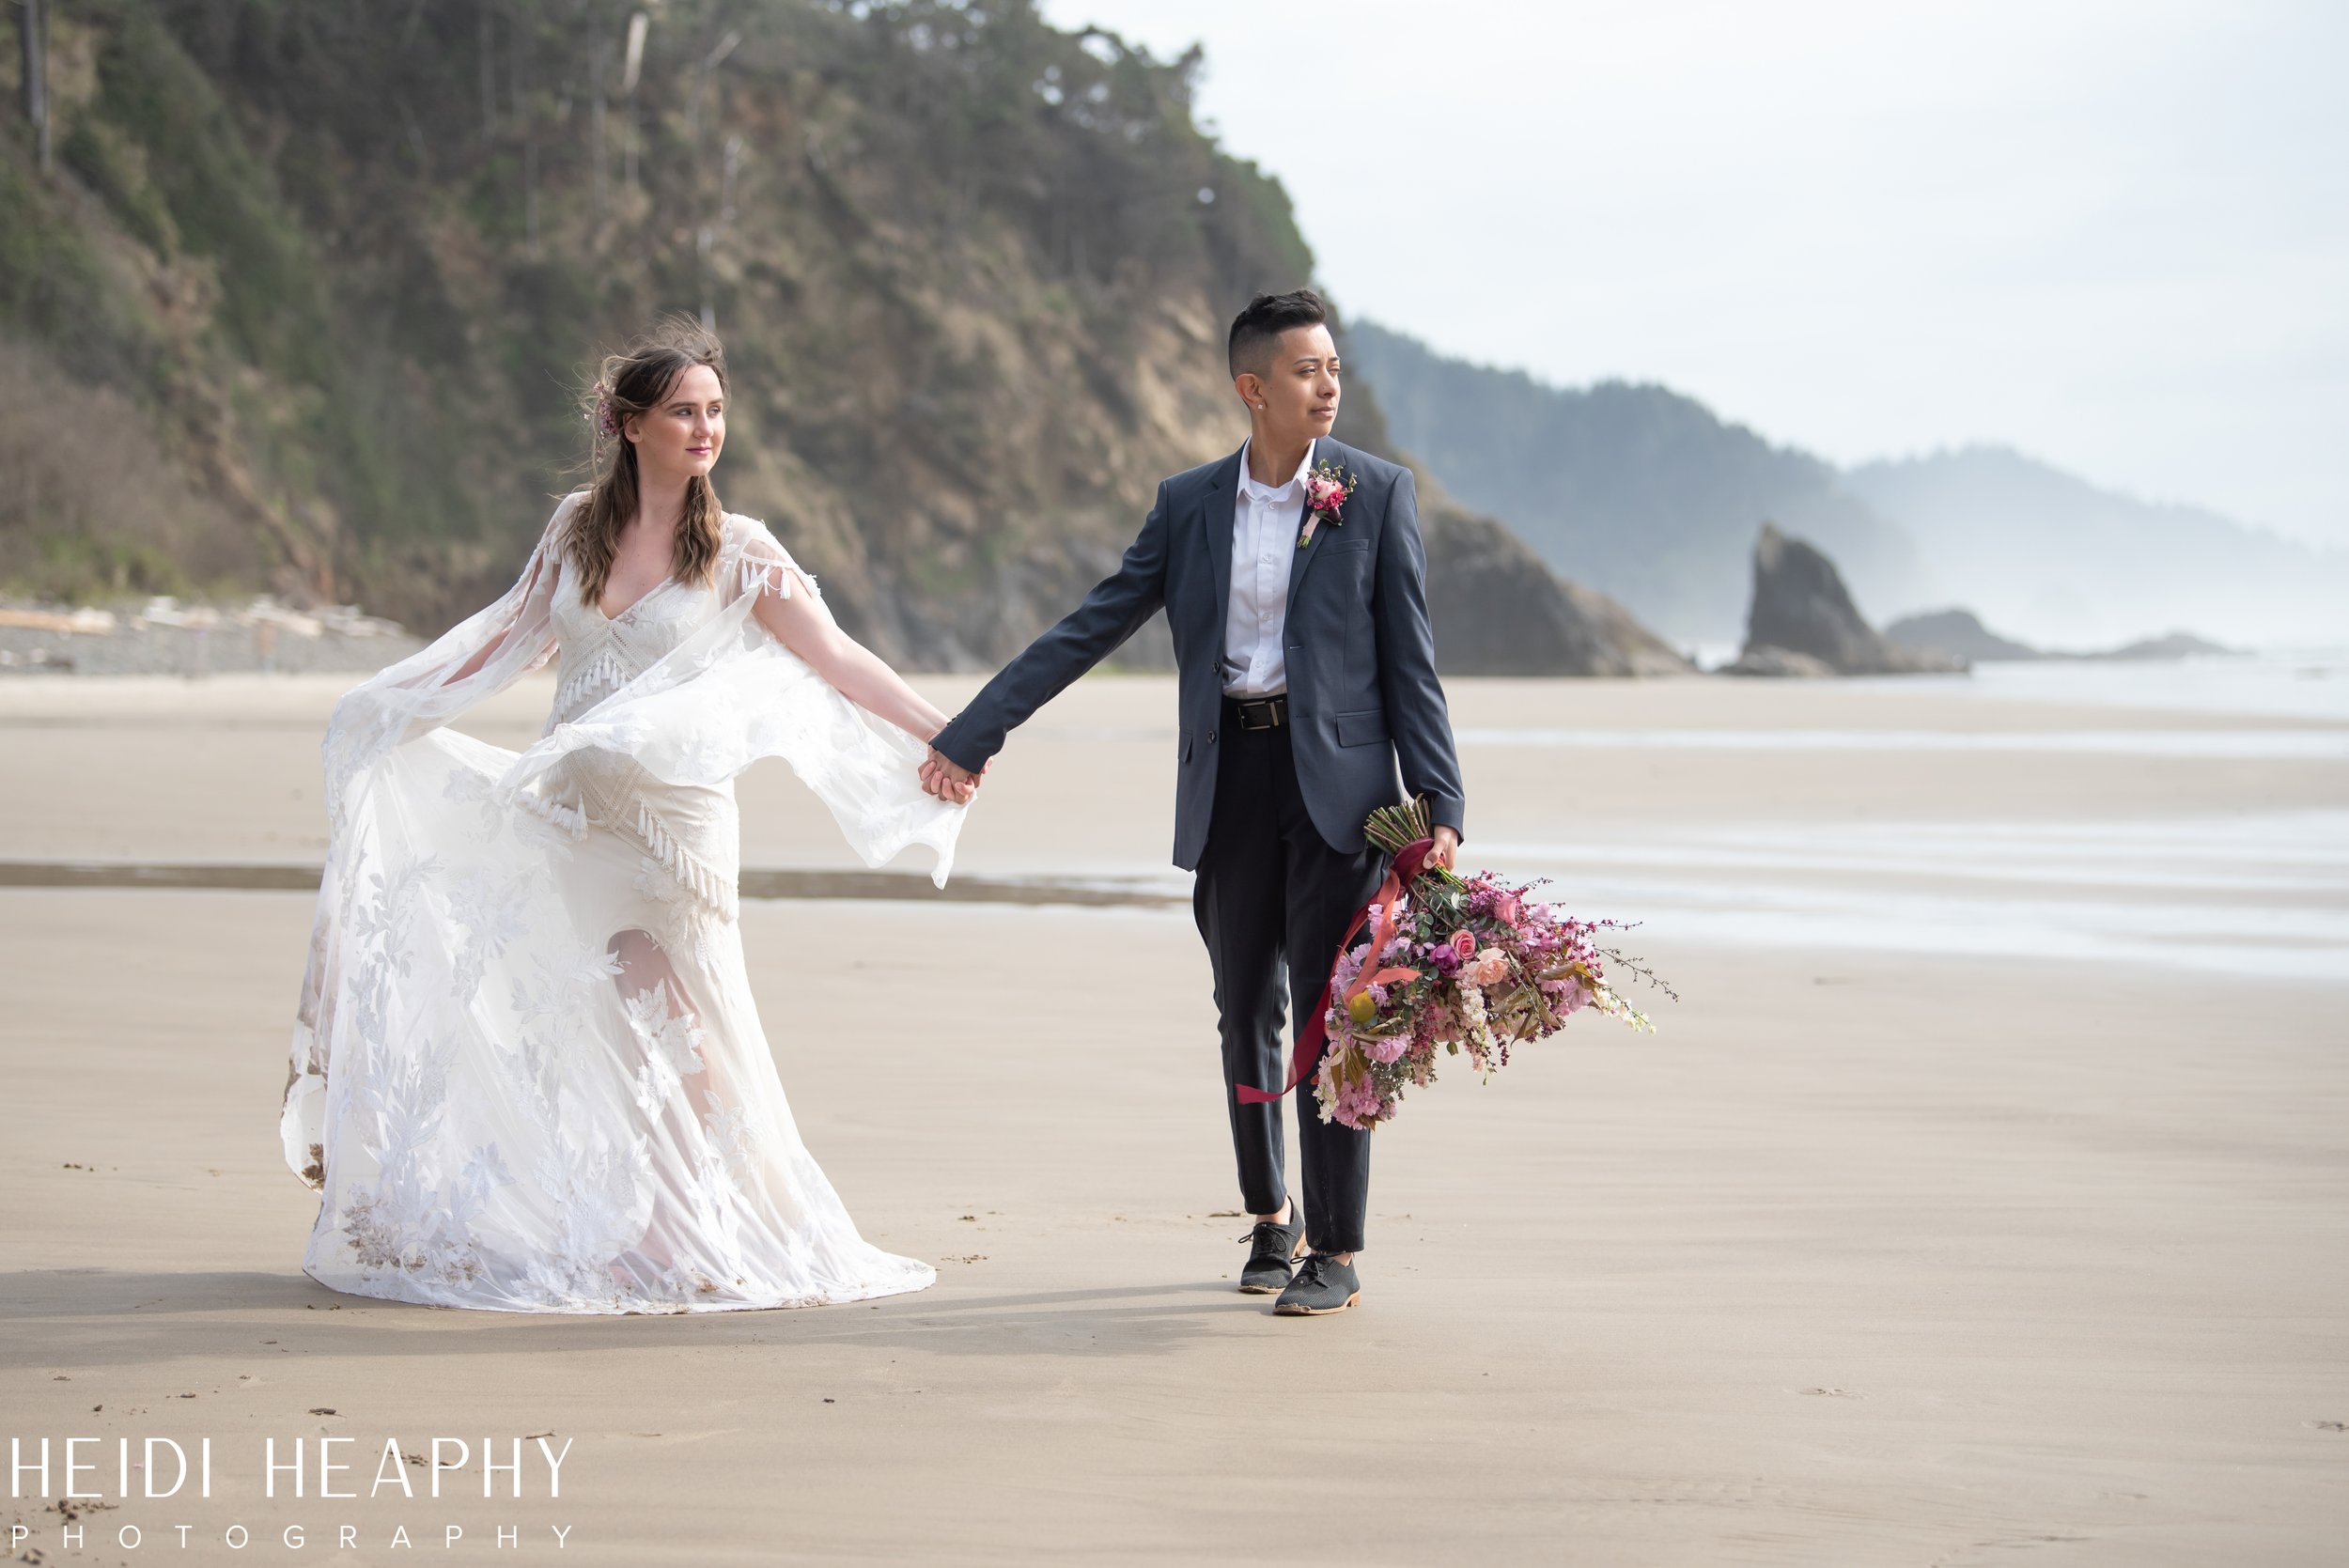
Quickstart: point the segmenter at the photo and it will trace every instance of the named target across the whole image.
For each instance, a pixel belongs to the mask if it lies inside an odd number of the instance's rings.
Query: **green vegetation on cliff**
[[[1227,450],[1236,433],[1221,363],[1221,325],[1250,292],[1305,280],[1313,265],[1277,183],[1217,150],[1190,113],[1194,58],[1163,63],[1104,35],[1056,32],[1027,3],[835,5],[746,0],[428,0],[362,6],[261,0],[87,0],[52,21],[50,83],[59,168],[44,182],[21,119],[0,140],[0,429],[16,461],[0,479],[0,582],[60,596],[267,582],[436,628],[502,587],[583,448],[572,394],[592,359],[668,309],[707,313],[728,341],[736,391],[722,491],[732,507],[765,517],[819,576],[841,616],[888,656],[931,665],[983,663],[1011,653],[1117,557],[1159,475]]]

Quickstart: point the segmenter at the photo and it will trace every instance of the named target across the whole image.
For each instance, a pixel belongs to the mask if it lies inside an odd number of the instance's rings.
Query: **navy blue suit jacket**
[[[1367,814],[1409,793],[1427,796],[1434,823],[1462,829],[1465,798],[1445,701],[1437,674],[1424,587],[1425,562],[1410,471],[1322,437],[1313,450],[1314,464],[1334,463],[1357,481],[1333,527],[1325,519],[1292,563],[1283,636],[1294,758],[1304,800],[1320,835],[1343,852],[1361,848]],[[1003,747],[1008,732],[1131,636],[1162,606],[1168,613],[1178,667],[1178,778],[1174,862],[1195,870],[1207,841],[1222,737],[1221,670],[1235,534],[1233,514],[1241,456],[1236,454],[1162,481],[1147,519],[1118,569],[999,673],[933,741],[941,753],[973,771]]]

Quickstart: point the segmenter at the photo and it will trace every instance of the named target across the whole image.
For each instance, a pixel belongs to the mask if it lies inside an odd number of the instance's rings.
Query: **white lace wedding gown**
[[[554,1312],[692,1312],[839,1302],[919,1289],[935,1280],[929,1265],[867,1245],[799,1136],[751,996],[735,913],[739,836],[732,777],[760,756],[786,757],[869,866],[924,844],[942,887],[963,815],[920,790],[921,745],[846,700],[751,617],[758,595],[817,591],[759,521],[729,515],[712,583],[668,581],[613,619],[584,602],[557,542],[575,497],[566,499],[512,591],[428,647],[351,691],[335,707],[324,745],[332,832],[280,1125],[289,1165],[323,1196],[304,1271],[341,1292],[446,1306]],[[520,755],[443,727],[448,720],[559,653],[560,684],[543,738]]]

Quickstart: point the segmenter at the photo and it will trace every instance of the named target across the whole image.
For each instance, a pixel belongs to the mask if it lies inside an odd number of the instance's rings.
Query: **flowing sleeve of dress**
[[[828,808],[848,845],[868,866],[879,867],[912,846],[930,850],[933,885],[945,886],[967,805],[950,805],[926,794],[918,779],[927,748],[912,736],[853,704],[770,634],[753,613],[761,596],[821,595],[815,583],[758,520],[729,514],[715,573],[723,610],[657,663],[577,720],[560,724],[518,759],[505,784],[519,794],[571,752],[593,748],[625,754],[667,784],[713,785],[730,779],[757,759],[780,756]]]
[[[374,768],[400,745],[444,724],[547,661],[556,648],[550,613],[560,562],[560,537],[581,495],[573,494],[561,502],[510,591],[412,656],[379,672],[340,698],[333,711],[322,746],[330,836],[297,1017],[281,1119],[285,1153],[290,1168],[313,1188],[323,1184],[320,1167],[325,1066],[320,1051],[322,999],[334,996],[342,946],[338,917],[350,854],[350,825],[372,784]]]

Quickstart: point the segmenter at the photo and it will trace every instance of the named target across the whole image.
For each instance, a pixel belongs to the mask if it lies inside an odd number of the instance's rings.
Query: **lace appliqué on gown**
[[[869,865],[926,844],[942,885],[963,813],[920,792],[920,743],[849,705],[752,618],[759,595],[817,591],[760,523],[729,516],[713,581],[663,583],[615,617],[582,601],[558,548],[567,501],[511,593],[421,653],[363,684],[338,705],[324,745],[332,832],[280,1125],[289,1166],[322,1195],[304,1265],[321,1282],[358,1294],[452,1306],[569,1312],[708,1311],[844,1301],[924,1287],[933,1271],[866,1244],[799,1137],[751,996],[737,921],[739,835],[732,778],[762,755],[787,758]],[[520,754],[445,729],[447,720],[554,656],[561,661],[546,734]]]

